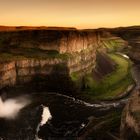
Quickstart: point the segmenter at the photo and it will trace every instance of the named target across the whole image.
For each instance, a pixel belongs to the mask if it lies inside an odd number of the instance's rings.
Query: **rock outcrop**
[[[59,52],[60,53],[68,53],[79,52],[91,46],[97,46],[99,41],[100,41],[100,37],[98,33],[99,32],[93,31],[91,32],[75,30],[59,30],[55,29],[53,30],[47,29],[41,30],[35,29],[37,30],[24,30],[6,31],[1,31],[0,34],[0,47],[14,47],[33,48],[39,48],[43,50],[54,50]]]
[[[70,85],[71,89],[72,82],[70,78],[70,75],[75,72],[78,72],[81,80],[83,75],[87,72],[91,72],[94,67],[96,59],[96,51],[99,46],[100,40],[99,32],[95,31],[90,32],[84,31],[79,31],[75,29],[59,30],[53,29],[46,29],[42,30],[36,29],[32,30],[28,30],[0,31],[0,55],[1,59],[0,70],[0,88],[17,84],[21,84],[26,83],[40,77],[44,78],[47,83],[45,86],[51,86],[51,89],[54,89],[54,87],[59,87],[63,86],[64,80],[68,84],[65,89]],[[38,49],[41,53],[39,57],[34,56],[34,50]],[[8,60],[1,57],[6,54],[5,53],[11,56]],[[31,51],[30,56],[26,55],[26,53],[28,54],[30,49]],[[55,54],[51,54],[54,50]],[[16,58],[17,55],[19,59]],[[43,57],[45,54],[45,58]],[[62,85],[60,86],[60,82]]]
[[[62,81],[61,82],[65,79],[62,78],[66,77],[69,78],[71,73],[76,72],[82,73],[81,74],[81,75],[88,71],[90,71],[93,69],[95,61],[95,53],[92,49],[90,52],[89,51],[87,56],[85,52],[80,53],[74,55],[76,56],[72,56],[66,60],[64,59],[58,58],[38,59],[33,58],[31,59],[24,59],[8,62],[7,62],[0,64],[0,88],[6,87],[7,86],[11,86],[17,84],[22,84],[31,81],[36,77],[38,76],[42,76],[45,80],[46,77],[46,81],[51,82],[52,85],[54,85],[54,87],[60,84],[58,76],[56,79],[54,76],[50,79],[54,80],[52,82],[47,79],[48,77],[46,76],[54,75],[55,75],[59,76]]]
[[[77,30],[73,28],[65,29],[67,28],[36,28],[26,27],[28,28],[23,27],[16,29],[10,28],[6,29],[1,26],[0,35],[0,88],[5,88],[3,87],[9,86],[31,82],[38,79],[43,78],[45,82],[43,82],[44,86],[50,89],[56,89],[58,92],[62,87],[64,92],[67,89],[69,92],[68,88],[73,89],[77,88],[74,84],[75,81],[70,76],[78,72],[78,78],[75,79],[79,82],[78,89],[82,88],[82,84],[83,76],[88,73],[91,73],[95,66],[96,58],[96,54],[97,50],[105,53],[110,47],[114,48],[115,47],[120,46],[120,39],[122,41],[121,45],[126,45],[124,41],[119,38],[115,38],[111,37],[111,34],[103,31],[97,30]],[[109,47],[105,45],[105,42]],[[105,74],[110,73],[106,72]]]
[[[135,90],[133,94],[134,94],[133,97],[131,97],[128,103],[125,108],[122,116],[121,127],[121,136],[123,140],[136,140],[140,139],[140,92],[139,90]]]
[[[127,41],[129,46],[126,51],[132,60],[136,62],[140,61],[140,27],[138,26],[131,26],[133,27],[129,27],[123,28],[122,26],[122,28],[110,29],[108,31],[122,38]]]

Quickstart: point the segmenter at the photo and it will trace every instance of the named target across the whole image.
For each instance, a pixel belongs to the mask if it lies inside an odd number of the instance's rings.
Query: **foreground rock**
[[[136,140],[140,139],[140,90],[135,90],[133,94],[134,94],[125,108],[122,116],[121,127],[121,137],[125,140]]]

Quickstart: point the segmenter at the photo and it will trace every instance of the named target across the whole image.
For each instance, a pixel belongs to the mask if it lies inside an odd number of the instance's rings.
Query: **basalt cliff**
[[[89,33],[85,31],[71,30],[50,30],[52,29],[45,30],[41,30],[31,30],[9,31],[0,31],[0,47],[1,53],[0,76],[0,84],[1,88],[9,85],[9,86],[21,83],[28,82],[41,76],[46,80],[44,81],[49,81],[47,85],[52,81],[50,86],[55,85],[55,87],[59,87],[62,82],[61,79],[65,80],[70,83],[69,75],[74,72],[78,72],[82,74],[87,71],[91,71],[94,66],[96,58],[96,50],[99,45],[100,41],[100,37],[98,32],[93,32]],[[60,78],[56,77],[59,76]]]
[[[12,86],[16,84],[20,84],[27,83],[39,79],[45,80],[46,84],[45,87],[49,89],[54,89],[58,90],[61,89],[65,91],[70,86],[69,90],[74,89],[73,84],[72,77],[74,73],[78,73],[79,77],[79,82],[83,81],[82,80],[82,76],[92,71],[95,66],[96,57],[97,51],[102,52],[106,52],[106,48],[103,45],[102,40],[113,40],[110,34],[104,35],[106,33],[96,30],[88,31],[84,30],[68,29],[54,29],[48,28],[50,29],[34,29],[28,30],[30,29],[10,30],[0,30],[0,61],[1,61],[0,68],[0,87],[2,88],[8,86]],[[126,46],[126,42],[122,42],[122,46]],[[82,84],[79,85],[82,86]]]

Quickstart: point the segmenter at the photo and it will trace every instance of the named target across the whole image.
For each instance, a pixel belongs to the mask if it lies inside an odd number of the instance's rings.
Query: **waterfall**
[[[40,129],[40,127],[46,124],[48,120],[50,120],[52,117],[48,107],[47,107],[43,105],[42,104],[43,109],[41,122],[39,124],[37,128],[37,133],[35,137],[36,137],[35,140],[43,140],[39,138],[38,137],[38,133]]]

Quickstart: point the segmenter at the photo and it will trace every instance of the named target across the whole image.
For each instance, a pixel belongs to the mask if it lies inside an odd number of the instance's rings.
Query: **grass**
[[[131,85],[133,82],[130,72],[130,70],[131,62],[128,60],[119,55],[115,54],[108,54],[110,58],[114,60],[117,64],[117,67],[115,71],[109,74],[103,78],[100,82],[95,80],[91,74],[88,74],[85,78],[85,86],[86,88],[83,94],[86,98],[94,99],[98,100],[111,99],[117,97],[123,93],[129,85]]]
[[[107,48],[108,52],[114,52],[118,50],[123,48],[124,44],[121,40],[115,40],[117,39],[113,40],[106,40],[102,41],[104,47]]]
[[[38,48],[22,48],[18,47],[20,48],[13,47],[15,48],[9,48],[1,50],[0,51],[1,51],[0,54],[0,62],[2,62],[14,60],[20,59],[31,58],[39,59],[54,58],[58,58],[66,60],[68,59],[70,54],[67,53],[63,54],[58,54],[60,53],[54,50],[53,50],[46,51],[48,50],[42,50]]]
[[[5,62],[7,62],[13,60],[25,59],[25,57],[23,56],[14,56],[13,54],[7,53],[0,53],[0,63]]]
[[[74,72],[70,74],[71,80],[75,82],[79,80],[79,74],[76,72]]]
[[[11,46],[9,47],[0,47],[0,62],[10,61],[13,60],[29,58],[42,59],[52,58],[56,58],[66,60],[71,59],[75,59],[75,56],[77,56],[77,54],[80,54],[76,52],[72,54],[68,53],[66,53],[60,54],[59,51],[55,50],[43,50],[39,48],[29,48],[17,46]],[[80,53],[84,55],[90,52],[94,48],[89,48],[87,49],[86,49],[80,52]],[[0,42],[1,44],[2,40],[0,37]]]
[[[81,74],[78,72],[74,72],[70,74],[71,81],[72,81],[74,85],[77,89],[78,91],[81,90],[82,86],[83,83]]]

